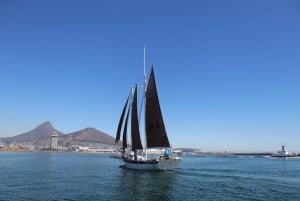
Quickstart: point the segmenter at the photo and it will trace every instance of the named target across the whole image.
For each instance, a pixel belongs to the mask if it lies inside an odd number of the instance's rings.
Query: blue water
[[[184,157],[182,163],[176,171],[164,172],[133,171],[122,168],[122,160],[110,158],[106,155],[98,154],[62,153],[24,152],[0,152],[0,201],[12,200],[16,201],[21,200],[96,200],[151,200],[155,201],[200,200],[300,200],[300,158],[294,158],[284,159],[278,158],[239,156],[226,156]]]

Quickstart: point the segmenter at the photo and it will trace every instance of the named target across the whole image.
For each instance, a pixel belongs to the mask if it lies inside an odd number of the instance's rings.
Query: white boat
[[[282,145],[282,149],[279,151],[273,154],[272,157],[294,157],[298,156],[298,154],[289,152],[284,145]]]
[[[179,157],[173,156],[173,157],[166,159],[162,158],[152,159],[145,159],[147,158],[140,159],[134,160],[136,159],[124,158],[125,166],[130,169],[143,170],[162,170],[166,171],[168,170],[172,170],[178,166],[181,161],[181,158]]]
[[[146,77],[145,73],[144,94],[145,122],[144,124],[145,128],[145,141],[144,148],[141,142],[139,127],[139,122],[137,104],[137,90],[138,86],[136,84],[132,87],[130,95],[125,104],[120,120],[118,128],[119,132],[121,130],[120,126],[124,126],[123,133],[123,153],[126,153],[123,158],[126,168],[138,170],[171,170],[177,167],[181,161],[181,157],[175,156],[169,142],[164,123],[159,103],[154,74],[154,68],[152,64],[152,67],[148,83],[146,83]],[[126,152],[127,146],[127,126],[130,113],[131,117],[131,145],[130,150]],[[123,123],[125,115],[125,108],[127,108],[127,112],[125,122]],[[143,70],[145,71],[145,65]]]

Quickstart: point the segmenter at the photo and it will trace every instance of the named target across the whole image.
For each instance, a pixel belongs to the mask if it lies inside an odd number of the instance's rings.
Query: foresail
[[[131,107],[131,128],[132,146],[132,150],[143,149],[141,142],[139,128],[138,114],[137,107],[137,86],[135,86],[134,90],[134,94]]]
[[[122,127],[125,114],[126,108],[128,103],[129,97],[128,97],[126,102],[123,108],[122,114],[121,115],[118,126],[117,131],[115,142],[115,144],[118,144],[120,140],[120,135]]]
[[[146,134],[147,146],[148,148],[155,147],[170,147],[170,146],[166,131],[162,115],[159,102],[156,86],[153,65],[152,67],[151,73],[150,75],[146,92],[146,113],[145,111],[146,120],[145,125],[146,123]]]

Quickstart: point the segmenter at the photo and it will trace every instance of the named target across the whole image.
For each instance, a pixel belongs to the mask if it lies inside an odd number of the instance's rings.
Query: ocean
[[[175,171],[161,172],[137,171],[123,168],[123,162],[119,159],[112,158],[104,154],[70,153],[32,152],[0,152],[0,201],[11,201],[30,200],[35,201],[52,200],[85,201],[89,200],[126,201],[168,201],[215,200],[229,201],[234,200],[274,200],[279,201],[300,200],[300,158],[275,158],[259,156],[217,156],[183,157],[182,163]]]

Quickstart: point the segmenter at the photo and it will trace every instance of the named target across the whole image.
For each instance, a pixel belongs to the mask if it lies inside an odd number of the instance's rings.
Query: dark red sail
[[[128,97],[126,102],[123,108],[122,114],[121,115],[118,126],[117,131],[115,142],[115,144],[118,144],[120,140],[120,136],[121,130],[123,123],[124,118],[126,109],[128,103],[129,97]]]
[[[134,90],[134,94],[131,107],[131,128],[132,146],[132,150],[143,149],[141,142],[139,128],[138,114],[137,107],[137,86],[135,86]]]
[[[129,112],[130,114],[129,110],[130,112],[130,108],[129,106],[128,111],[126,116],[125,123],[123,133],[123,137],[122,141],[123,145],[123,152],[125,152],[125,148],[127,148],[127,128],[128,122]]]
[[[146,134],[147,146],[148,148],[155,147],[170,147],[169,141],[167,135],[161,111],[157,92],[155,79],[153,65],[151,71],[151,72],[146,92],[146,113],[145,111],[146,120],[145,125],[146,123]]]

